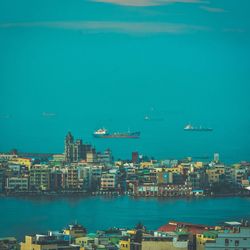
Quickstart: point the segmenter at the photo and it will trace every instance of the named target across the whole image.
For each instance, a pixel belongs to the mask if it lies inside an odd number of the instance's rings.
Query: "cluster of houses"
[[[194,161],[190,157],[180,160],[155,160],[140,156],[137,152],[133,152],[130,160],[125,160],[113,161],[112,153],[109,149],[102,153],[96,153],[95,149],[89,144],[83,144],[81,140],[74,141],[73,137],[70,133],[66,136],[65,143],[65,152],[62,154],[55,154],[45,159],[33,157],[34,156],[26,157],[16,152],[9,154],[0,154],[0,193],[5,193],[9,194],[16,193],[36,193],[47,194],[71,193],[101,195],[107,195],[126,194],[137,196],[176,197],[182,197],[217,194],[249,194],[250,170],[250,163],[244,162],[228,165],[221,162],[217,153],[212,160]]]
[[[217,226],[211,226],[171,221],[156,230],[147,230],[143,224],[139,223],[133,229],[112,228],[105,230],[100,230],[95,233],[88,233],[83,226],[76,223],[67,227],[60,231],[50,231],[45,234],[40,234],[26,235],[22,242],[18,243],[16,239],[12,237],[4,238],[0,238],[0,249],[27,250],[33,249],[46,250],[50,249],[57,250],[63,249],[66,250],[153,250],[161,250],[165,249],[172,250],[208,250],[231,249],[250,250],[250,227],[247,221],[242,220],[241,222],[230,221]]]

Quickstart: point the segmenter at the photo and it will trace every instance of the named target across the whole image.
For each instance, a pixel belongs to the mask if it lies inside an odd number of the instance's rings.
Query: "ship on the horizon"
[[[102,128],[95,131],[94,130],[93,136],[96,138],[123,138],[136,139],[140,138],[140,132],[129,132],[131,131],[125,132],[121,132],[109,133],[107,129],[103,128]]]
[[[194,126],[190,124],[187,124],[184,128],[185,131],[195,131],[206,132],[213,131],[213,128],[199,126],[199,127]]]
[[[155,121],[159,122],[164,121],[164,118],[162,117],[152,117],[148,115],[145,115],[144,118],[145,121]]]

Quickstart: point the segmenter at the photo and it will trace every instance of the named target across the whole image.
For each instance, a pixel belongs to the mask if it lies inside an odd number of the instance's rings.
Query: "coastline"
[[[157,198],[162,200],[175,199],[191,199],[212,198],[234,197],[250,197],[250,192],[248,193],[243,193],[239,194],[239,193],[217,194],[201,195],[179,196],[147,196],[128,194],[119,194],[118,192],[101,194],[95,194],[84,192],[66,191],[68,192],[27,192],[5,193],[1,193],[0,196],[2,198],[14,197],[19,198],[28,198],[32,197],[36,198],[55,197],[64,198],[75,197],[82,198],[101,197],[105,197],[114,198],[123,196],[124,197],[130,197],[138,199],[142,198],[145,199]]]

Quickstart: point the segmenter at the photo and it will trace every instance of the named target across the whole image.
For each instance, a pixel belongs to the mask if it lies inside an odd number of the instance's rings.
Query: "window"
[[[235,246],[239,246],[239,240],[235,240]]]
[[[225,245],[228,246],[229,244],[229,239],[225,239]]]

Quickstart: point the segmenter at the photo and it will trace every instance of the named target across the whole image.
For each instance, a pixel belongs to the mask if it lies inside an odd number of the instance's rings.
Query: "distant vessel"
[[[145,115],[147,116],[144,116],[144,120],[147,121],[164,121],[164,118],[158,117],[150,117],[149,115]]]
[[[199,131],[203,132],[201,131],[206,132],[213,131],[213,130],[212,128],[202,127],[203,126],[196,127],[190,124],[189,124],[185,126],[184,129],[186,131]]]
[[[121,132],[109,133],[106,128],[102,128],[100,129],[99,129],[95,131],[94,130],[93,136],[96,138],[125,138],[138,139],[140,136],[140,132]]]

